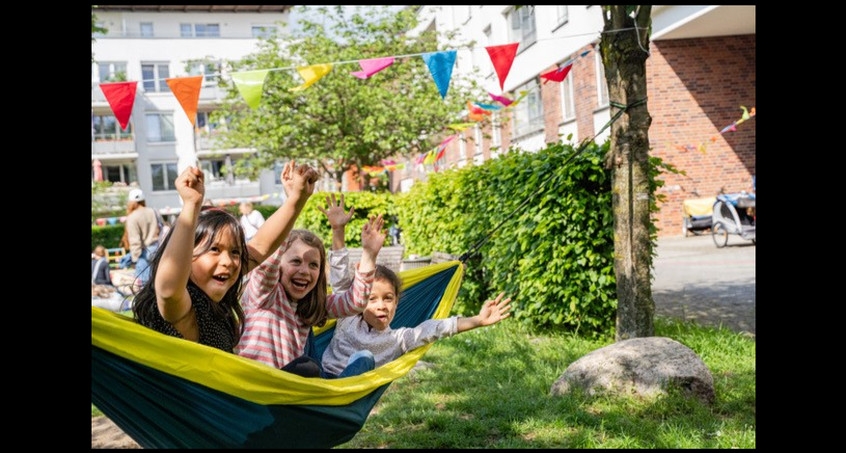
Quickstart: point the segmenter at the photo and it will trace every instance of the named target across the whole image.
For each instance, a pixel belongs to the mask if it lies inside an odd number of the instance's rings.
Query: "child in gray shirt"
[[[368,304],[364,312],[358,315],[338,319],[333,337],[322,357],[322,364],[325,371],[331,377],[345,377],[363,373],[385,364],[412,350],[441,338],[451,336],[457,333],[497,323],[510,316],[510,298],[503,299],[505,293],[500,293],[496,299],[485,302],[477,316],[469,317],[452,317],[445,319],[430,319],[413,328],[404,327],[391,330],[390,324],[394,317],[399,300],[400,280],[394,272],[381,265],[377,265],[373,286]]]

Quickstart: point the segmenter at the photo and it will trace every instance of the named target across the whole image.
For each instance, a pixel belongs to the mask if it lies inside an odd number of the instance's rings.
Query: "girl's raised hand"
[[[386,236],[382,231],[384,224],[381,214],[376,217],[372,217],[362,226],[362,247],[364,250],[370,252],[375,257],[384,243]]]
[[[287,196],[302,196],[309,197],[314,190],[315,184],[320,177],[313,168],[307,165],[296,166],[293,160],[286,164],[282,172],[281,179]]]
[[[349,212],[345,214],[344,201],[344,195],[340,193],[340,198],[337,202],[333,192],[331,195],[331,203],[328,195],[326,199],[327,208],[318,207],[319,210],[327,216],[330,225],[333,229],[338,228],[343,228],[350,220],[354,213],[354,207],[351,206]]]
[[[204,172],[196,167],[189,166],[179,176],[174,183],[181,199],[186,203],[193,203],[197,205],[201,205],[205,194],[204,185]]]
[[[483,305],[477,317],[480,326],[487,326],[497,323],[510,316],[509,310],[511,308],[509,304],[511,302],[511,298],[502,299],[506,293],[501,292],[495,300],[486,301]]]

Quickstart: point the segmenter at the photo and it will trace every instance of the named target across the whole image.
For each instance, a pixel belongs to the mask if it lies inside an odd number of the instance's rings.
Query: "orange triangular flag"
[[[190,122],[195,126],[198,102],[203,76],[192,76],[194,77],[171,78],[165,79],[168,85],[185,112]]]
[[[137,81],[133,82],[100,83],[100,87],[122,129],[126,130],[133,106],[137,85]]]
[[[504,83],[509,72],[516,54],[519,43],[513,43],[499,46],[489,46],[485,47],[490,57],[498,77],[502,91]]]

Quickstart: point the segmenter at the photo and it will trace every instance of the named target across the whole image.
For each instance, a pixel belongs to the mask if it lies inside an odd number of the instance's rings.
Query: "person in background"
[[[240,222],[244,230],[246,240],[249,241],[257,232],[259,228],[263,225],[265,220],[261,213],[254,209],[252,203],[245,201],[240,204],[239,210],[242,215],[240,218]]]

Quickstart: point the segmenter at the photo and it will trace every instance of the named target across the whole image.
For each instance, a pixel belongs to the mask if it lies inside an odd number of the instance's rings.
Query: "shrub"
[[[120,223],[120,224],[100,226],[92,225],[91,229],[92,233],[91,237],[92,241],[91,249],[93,250],[97,245],[102,245],[107,248],[115,248],[120,247],[120,241],[124,232],[124,224]]]
[[[492,231],[493,235],[468,262],[468,271],[455,310],[463,314],[475,314],[483,301],[503,291],[514,297],[513,310],[515,319],[538,326],[557,326],[593,334],[607,333],[613,328],[617,301],[614,270],[613,217],[611,198],[611,174],[602,165],[608,145],[590,144],[584,152],[567,165],[562,164],[576,151],[569,145],[554,142],[536,153],[511,153],[477,166],[430,175],[428,183],[413,185],[411,191],[398,197],[397,208],[408,252],[426,255],[436,250],[461,255]],[[519,205],[532,194],[538,194],[524,205]],[[500,225],[516,209],[512,217]]]

